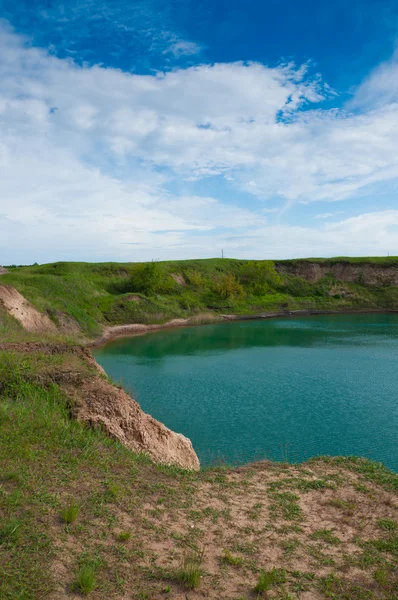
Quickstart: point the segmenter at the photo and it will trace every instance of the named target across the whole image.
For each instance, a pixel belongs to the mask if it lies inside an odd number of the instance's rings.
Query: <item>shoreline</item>
[[[259,320],[279,318],[309,317],[314,316],[341,315],[382,314],[398,314],[398,309],[374,309],[346,309],[338,310],[316,309],[300,309],[289,311],[266,311],[261,313],[241,315],[227,314],[213,315],[215,314],[201,314],[187,318],[176,318],[164,323],[146,324],[134,323],[130,324],[109,326],[104,329],[102,335],[88,343],[86,347],[91,348],[103,346],[110,342],[120,338],[134,337],[156,331],[186,327],[253,320]]]

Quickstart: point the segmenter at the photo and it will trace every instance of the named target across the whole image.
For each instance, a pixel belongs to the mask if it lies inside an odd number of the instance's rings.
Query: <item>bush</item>
[[[143,265],[139,265],[136,269],[125,287],[125,292],[135,292],[142,293],[148,296],[159,294],[169,294],[181,292],[180,288],[169,274],[162,272],[161,266],[157,262],[152,262]]]
[[[201,569],[201,565],[203,561],[204,551],[196,547],[192,547],[187,549],[182,558],[180,567],[176,573],[176,578],[178,582],[183,584],[187,588],[193,590],[199,588],[202,573]]]
[[[206,280],[203,275],[199,271],[195,270],[188,270],[184,272],[184,279],[187,280],[190,285],[195,288],[201,288],[205,287],[206,283]]]
[[[274,264],[272,261],[250,261],[243,267],[241,279],[253,295],[258,296],[262,296],[268,292],[282,285],[283,281],[282,277],[275,271]]]
[[[150,295],[157,292],[162,278],[158,263],[153,262],[138,266],[133,274],[129,282],[129,291],[140,292],[144,293],[146,295]]]
[[[215,288],[215,292],[223,299],[227,299],[231,298],[242,297],[244,293],[243,287],[235,276],[231,273],[227,273],[222,276],[220,281],[216,284]]]

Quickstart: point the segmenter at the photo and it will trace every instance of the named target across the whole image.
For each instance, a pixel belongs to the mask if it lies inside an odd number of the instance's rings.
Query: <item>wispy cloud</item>
[[[189,56],[198,54],[202,50],[198,43],[187,41],[181,40],[175,39],[177,40],[171,40],[169,47],[162,52],[165,54],[172,53],[176,58],[180,58],[182,56]]]
[[[176,25],[171,3],[164,0],[70,0],[67,4],[56,2],[44,3],[40,11],[37,1],[28,1],[14,4],[13,13],[14,20],[22,26],[30,22],[34,25],[33,43],[37,46],[50,48],[52,53],[60,57],[69,56],[81,63],[93,64],[100,63],[106,66],[122,67],[130,70],[149,71],[155,67],[167,69],[201,51],[201,46],[194,40],[189,39]]]
[[[343,211],[336,211],[338,212],[333,212],[321,213],[314,216],[315,219],[329,219],[334,217],[339,214],[342,214]]]
[[[354,97],[350,104],[353,109],[372,109],[381,107],[385,105],[393,104],[398,102],[398,47],[389,61],[384,62],[376,67],[359,87],[356,92]]]

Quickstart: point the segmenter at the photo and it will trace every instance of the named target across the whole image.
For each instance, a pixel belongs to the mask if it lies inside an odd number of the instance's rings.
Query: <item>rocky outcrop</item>
[[[275,268],[278,273],[297,276],[301,277],[312,283],[316,283],[325,276],[332,275],[336,280],[351,283],[359,283],[371,286],[384,286],[389,285],[398,286],[398,264],[393,263],[389,264],[365,263],[353,263],[346,261],[326,262],[306,261],[287,261],[275,263]]]

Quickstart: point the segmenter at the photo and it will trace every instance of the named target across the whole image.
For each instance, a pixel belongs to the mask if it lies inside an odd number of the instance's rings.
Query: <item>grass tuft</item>
[[[0,526],[0,544],[6,542],[10,542],[16,539],[18,535],[21,524],[19,520],[15,519],[11,519],[2,523]]]
[[[394,531],[398,529],[398,526],[397,522],[391,519],[378,519],[377,522],[378,526],[382,529],[389,532]]]
[[[177,570],[176,577],[177,581],[182,584],[187,588],[193,590],[199,587],[202,574],[201,564],[202,564],[204,552],[192,547],[188,552],[186,552],[183,557],[180,568]]]
[[[329,544],[333,545],[337,545],[341,543],[341,541],[337,536],[333,535],[333,534],[332,530],[326,529],[322,529],[317,531],[316,531],[310,536],[314,540],[321,540]]]
[[[67,524],[71,524],[76,521],[80,510],[80,506],[75,500],[71,499],[67,504],[61,511],[60,516],[63,522]]]
[[[131,533],[127,531],[123,531],[118,534],[117,539],[118,541],[123,542],[128,541],[131,537]]]
[[[84,565],[80,567],[75,580],[72,586],[73,590],[82,593],[83,595],[87,595],[93,591],[95,587],[96,583],[96,571],[94,567],[90,565]]]
[[[286,582],[286,571],[283,569],[273,569],[269,571],[262,571],[259,576],[258,581],[255,587],[255,592],[262,594],[270,590],[273,586],[282,584]]]
[[[244,563],[242,557],[237,556],[233,555],[230,551],[226,549],[223,554],[221,558],[221,559],[223,563],[235,566],[240,566]]]

